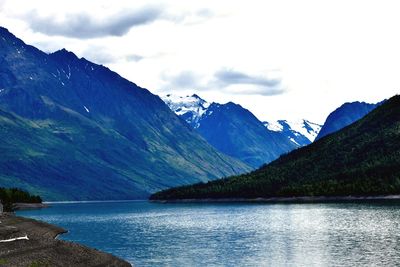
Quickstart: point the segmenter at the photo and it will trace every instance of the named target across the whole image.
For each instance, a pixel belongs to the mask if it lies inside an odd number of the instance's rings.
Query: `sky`
[[[81,57],[106,66],[142,87],[149,89],[153,94],[164,95],[170,93],[183,96],[195,93],[210,102],[225,103],[231,101],[239,104],[253,112],[261,120],[286,119],[290,120],[305,119],[322,124],[329,113],[345,102],[357,101],[376,102],[400,93],[400,30],[399,1],[341,0],[332,1],[318,0],[231,1],[219,0],[166,0],[162,1],[84,0],[57,1],[53,0],[0,0],[0,25],[7,28],[18,37],[48,53],[65,48]]]

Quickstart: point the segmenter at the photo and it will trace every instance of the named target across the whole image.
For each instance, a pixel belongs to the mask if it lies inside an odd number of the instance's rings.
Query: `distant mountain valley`
[[[304,120],[297,121],[293,122],[284,120],[280,120],[275,122],[260,121],[248,110],[237,104],[230,102],[226,104],[210,103],[195,94],[190,96],[179,96],[168,94],[162,98],[167,105],[181,118],[197,131],[212,145],[222,152],[239,159],[253,167],[258,167],[275,159],[282,154],[292,150],[312,143],[320,130],[321,125]]]

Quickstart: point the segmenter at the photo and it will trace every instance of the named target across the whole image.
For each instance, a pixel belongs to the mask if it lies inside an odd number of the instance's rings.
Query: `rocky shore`
[[[0,266],[96,266],[132,266],[129,263],[112,255],[71,242],[56,240],[56,236],[68,232],[64,229],[50,224],[35,220],[16,216],[13,214],[2,214],[0,218]]]

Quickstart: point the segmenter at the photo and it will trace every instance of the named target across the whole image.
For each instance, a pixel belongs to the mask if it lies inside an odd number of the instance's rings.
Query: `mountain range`
[[[250,173],[210,182],[170,189],[152,195],[150,199],[197,199],[220,198],[256,198],[306,196],[372,196],[400,194],[400,96],[397,95],[388,100],[358,121],[307,146],[296,150]]]
[[[309,144],[313,141],[321,126],[317,124],[304,120],[292,123],[284,120],[272,123],[260,121],[248,110],[237,104],[231,102],[224,104],[214,103],[210,103],[195,94],[190,96],[177,96],[169,94],[162,98],[167,105],[181,118],[185,121],[198,132],[212,145],[220,151],[226,154],[239,159],[252,167],[256,168],[275,159],[281,155],[299,147]]]
[[[196,95],[183,97],[168,95],[161,99],[157,96],[118,75],[104,66],[95,64],[64,49],[48,54],[26,44],[4,28],[0,28],[0,135],[0,148],[2,155],[0,162],[0,186],[21,188],[40,195],[46,200],[142,199],[157,191],[171,187],[209,181],[224,177],[244,173],[270,162],[291,151],[310,144],[314,141],[339,130],[360,119],[383,103],[372,104],[356,102],[344,104],[329,115],[323,127],[307,120],[292,121],[282,120],[261,122],[248,110],[237,104],[231,102],[224,104],[210,103]]]
[[[4,28],[0,28],[0,150],[2,154],[0,161],[0,187],[18,187],[40,195],[46,200],[130,199],[145,198],[151,193],[168,187],[209,180],[240,173],[250,170],[249,166],[216,150],[210,145],[194,130],[172,112],[159,97],[129,81],[103,66],[95,64],[64,49],[51,54],[44,53],[32,46],[27,45]]]

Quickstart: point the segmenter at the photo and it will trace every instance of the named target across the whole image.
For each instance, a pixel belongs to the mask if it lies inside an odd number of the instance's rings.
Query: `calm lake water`
[[[52,204],[51,208],[41,210],[17,212],[21,215],[38,219],[62,226],[70,231],[60,239],[75,241],[113,254],[125,259],[139,267],[144,266],[361,266],[394,266],[400,264],[400,204],[248,204],[231,203],[227,204],[154,204],[146,202],[118,202],[106,203],[82,203]]]

